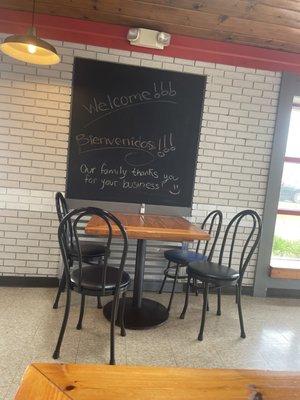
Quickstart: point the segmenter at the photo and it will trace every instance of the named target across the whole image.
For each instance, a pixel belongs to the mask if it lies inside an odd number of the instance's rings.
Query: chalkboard
[[[192,199],[205,88],[206,77],[197,75],[84,59],[75,57],[73,73],[71,124],[69,142],[66,193],[66,198],[190,207]]]

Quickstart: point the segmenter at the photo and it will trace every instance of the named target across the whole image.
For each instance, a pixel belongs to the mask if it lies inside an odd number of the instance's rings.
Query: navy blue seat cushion
[[[193,277],[197,278],[203,281],[215,281],[232,282],[236,281],[239,277],[239,272],[231,268],[215,263],[207,261],[200,262],[196,261],[189,264],[187,268],[187,273]]]
[[[203,261],[207,260],[207,257],[200,253],[197,253],[194,251],[183,250],[178,248],[179,249],[173,249],[165,251],[164,254],[165,258],[170,261],[178,264],[182,264],[185,265],[193,261]]]
[[[84,289],[98,291],[102,289],[102,280],[103,276],[104,268],[98,265],[94,266],[89,265],[82,268],[82,277],[81,284]],[[106,279],[105,290],[115,290],[119,274],[118,268],[108,266],[106,273]],[[130,277],[127,272],[123,271],[120,286],[121,290],[130,285]],[[74,269],[71,273],[71,282],[77,286],[79,285],[79,269]]]

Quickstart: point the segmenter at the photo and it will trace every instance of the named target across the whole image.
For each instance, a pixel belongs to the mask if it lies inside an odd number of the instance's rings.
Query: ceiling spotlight
[[[141,28],[130,28],[128,32],[127,37],[131,45],[139,46],[143,47],[159,49],[163,49],[170,44],[171,36],[170,34],[164,32],[160,32],[153,30]]]
[[[159,32],[157,35],[157,42],[163,44],[161,45],[168,46],[170,44],[171,36],[170,34],[163,32]]]
[[[139,29],[137,28],[130,28],[127,35],[127,38],[130,42],[133,41],[137,40],[139,36]]]
[[[28,29],[27,34],[23,35],[12,35],[7,37],[1,45],[0,43],[0,48],[5,54],[14,58],[20,61],[40,65],[51,65],[60,62],[60,58],[57,53],[56,49],[49,43],[37,37],[36,33],[36,29],[34,26],[35,9],[35,5],[36,1],[33,0],[32,21],[32,26]]]

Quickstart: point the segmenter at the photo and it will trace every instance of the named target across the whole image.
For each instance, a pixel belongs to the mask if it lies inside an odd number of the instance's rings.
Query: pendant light
[[[8,36],[0,46],[1,50],[7,55],[24,62],[40,65],[51,65],[56,64],[60,62],[60,58],[57,53],[56,49],[49,43],[37,37],[36,33],[36,29],[34,26],[36,0],[33,0],[32,21],[31,27],[28,29],[27,34],[23,35],[14,35]]]

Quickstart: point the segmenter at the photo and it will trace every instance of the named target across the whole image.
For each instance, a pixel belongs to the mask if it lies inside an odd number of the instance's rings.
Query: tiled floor
[[[201,297],[191,296],[191,302],[185,320],[178,319],[183,302],[183,295],[177,293],[169,320],[165,325],[148,331],[128,331],[125,338],[117,336],[117,364],[139,364],[212,368],[247,368],[281,370],[300,370],[300,300],[282,299],[262,299],[243,296],[247,338],[243,340],[239,336],[239,326],[234,296],[223,296],[223,316],[217,317],[214,312],[216,300],[214,295],[210,296],[210,311],[208,315],[204,341],[199,343],[197,339],[200,317]],[[64,304],[57,310],[52,310],[52,302],[56,291],[52,289],[18,288],[0,288],[0,400],[12,400],[26,366],[32,362],[53,362],[51,357],[61,322]],[[60,362],[95,363],[108,363],[109,324],[97,308],[94,299],[88,300],[82,332],[75,329],[79,310],[79,297],[74,293],[70,318],[61,352]],[[149,293],[146,297],[159,299],[162,303],[167,304],[168,296]]]

